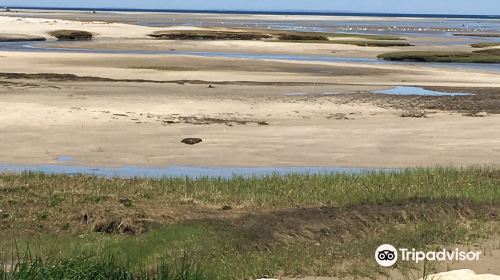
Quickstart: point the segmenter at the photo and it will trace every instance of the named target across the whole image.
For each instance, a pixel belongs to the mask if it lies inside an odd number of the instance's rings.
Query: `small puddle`
[[[419,87],[418,87],[396,86],[398,87],[390,88],[392,89],[373,91],[373,93],[378,94],[394,95],[413,96],[469,96],[474,94],[466,93],[456,93],[442,92],[429,90]]]
[[[363,168],[323,167],[202,167],[180,166],[172,166],[160,168],[140,167],[135,166],[113,167],[91,167],[64,165],[4,165],[0,164],[0,173],[5,172],[15,173],[28,172],[42,172],[48,174],[61,174],[74,175],[83,174],[92,175],[109,178],[126,178],[143,177],[152,178],[175,177],[202,178],[200,177],[217,178],[247,177],[261,177],[271,175],[304,174],[361,174],[373,172],[397,172],[399,169]]]
[[[286,93],[283,95],[288,96],[292,96],[290,97],[297,96],[305,96],[308,94],[304,93]]]
[[[59,162],[64,163],[70,162],[74,160],[74,158],[70,156],[59,156],[55,159]]]

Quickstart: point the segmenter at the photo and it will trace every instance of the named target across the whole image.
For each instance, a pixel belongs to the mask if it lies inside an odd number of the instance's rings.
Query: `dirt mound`
[[[479,219],[499,221],[500,205],[480,205],[468,202],[451,200],[449,201],[411,201],[396,203],[388,203],[377,205],[361,205],[349,207],[322,207],[289,209],[244,215],[232,222],[232,226],[244,236],[257,244],[269,245],[278,240],[283,241],[292,238],[300,238],[317,241],[334,238],[341,242],[351,239],[366,236],[379,224],[406,224],[421,221],[433,221],[438,222],[446,218],[451,218],[456,220]]]

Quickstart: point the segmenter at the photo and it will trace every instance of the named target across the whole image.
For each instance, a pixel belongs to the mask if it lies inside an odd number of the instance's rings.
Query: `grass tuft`
[[[487,48],[500,47],[500,43],[474,43],[476,44],[471,44],[471,47],[476,48]]]
[[[59,259],[45,259],[41,257],[32,258],[28,254],[25,258],[17,260],[15,265],[9,269],[5,269],[7,266],[0,264],[0,280],[112,280],[207,280],[211,278],[208,275],[192,265],[187,258],[183,258],[179,266],[174,267],[163,261],[158,261],[153,268],[136,272],[132,272],[117,263],[116,258],[112,256],[104,257],[87,257],[81,256]]]
[[[56,37],[58,40],[63,41],[77,41],[90,40],[93,38],[93,34],[91,32],[78,30],[57,30],[49,32],[49,35]]]
[[[423,51],[397,52],[387,53],[379,55],[377,58],[392,61],[400,61],[423,62],[435,62],[458,63],[500,63],[500,49],[491,49],[487,50],[483,50],[471,52],[445,52]]]

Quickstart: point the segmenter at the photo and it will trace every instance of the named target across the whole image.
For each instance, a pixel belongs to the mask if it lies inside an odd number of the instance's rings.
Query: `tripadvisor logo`
[[[426,252],[413,249],[399,248],[399,250],[389,244],[385,244],[378,247],[375,252],[375,259],[380,266],[385,267],[392,267],[398,260],[403,261],[409,261],[417,263],[424,261],[479,261],[482,252],[478,251],[460,251],[458,248],[451,251],[445,249],[438,251],[430,251]]]
[[[375,258],[378,264],[383,267],[388,267],[392,266],[397,262],[398,258],[398,252],[394,246],[387,244],[385,244],[378,247],[375,253]]]

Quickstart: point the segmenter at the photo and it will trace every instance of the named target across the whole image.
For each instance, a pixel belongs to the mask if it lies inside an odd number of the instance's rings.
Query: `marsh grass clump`
[[[426,62],[435,62],[458,63],[500,63],[500,49],[488,49],[486,50],[482,50],[471,52],[449,52],[421,51],[399,52],[395,52],[378,55],[379,59],[394,61]]]
[[[306,34],[292,33],[294,34],[289,33],[285,33],[278,36],[279,41],[280,40],[289,41],[287,40],[294,41],[329,41],[329,37],[319,34]]]
[[[500,47],[500,43],[477,43],[469,45],[473,48],[487,48]]]
[[[474,53],[488,55],[496,56],[500,56],[500,48],[494,48],[492,49],[488,49],[475,51]]]
[[[84,41],[91,40],[93,39],[93,35],[91,32],[78,30],[57,30],[49,32],[49,36],[50,35],[57,38],[58,40],[63,41]]]
[[[181,31],[158,31],[148,35],[153,38],[160,40],[254,40],[271,39],[273,35],[257,32],[250,32],[231,30],[224,31],[212,30],[183,30]]]
[[[332,38],[353,38],[371,40],[402,40],[401,38],[393,36],[367,35],[361,34],[326,33],[322,32],[308,32],[284,31],[265,29],[252,29],[210,29],[188,30],[179,30],[157,31],[147,36],[161,40],[255,40],[272,41],[295,42],[306,42],[311,43],[315,42],[320,43],[329,42],[333,42]]]

